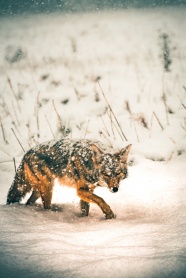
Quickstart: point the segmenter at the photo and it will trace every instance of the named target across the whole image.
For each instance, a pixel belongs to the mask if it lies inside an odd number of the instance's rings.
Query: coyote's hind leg
[[[88,216],[89,212],[90,204],[89,203],[84,201],[81,199],[80,202],[81,211],[83,216]]]
[[[47,185],[46,187],[46,185],[42,187],[41,188],[40,192],[42,201],[44,208],[45,209],[51,209],[52,194],[52,190],[53,188],[51,184]]]
[[[26,205],[30,205],[34,204],[39,197],[41,197],[41,196],[39,192],[35,190],[34,189],[31,195],[28,200],[27,199]]]

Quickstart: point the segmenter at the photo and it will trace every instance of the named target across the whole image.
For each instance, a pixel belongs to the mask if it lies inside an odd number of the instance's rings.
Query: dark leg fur
[[[41,192],[41,197],[44,208],[45,209],[51,209],[52,193],[52,188],[48,186],[47,188],[46,186],[43,192]]]
[[[33,191],[30,197],[27,201],[26,205],[30,205],[34,204],[39,197],[41,197],[40,193],[37,191]]]
[[[30,192],[31,188],[27,183],[26,185],[24,174],[24,168],[23,163],[21,163],[17,171],[13,182],[8,193],[7,200],[7,204],[19,202],[26,194],[26,193]]]
[[[15,203],[20,201],[21,197],[21,195],[16,194],[16,196],[13,190],[10,190],[8,194],[7,200],[7,204]]]
[[[81,210],[83,216],[88,216],[89,212],[90,204],[82,200],[80,200],[80,204]]]

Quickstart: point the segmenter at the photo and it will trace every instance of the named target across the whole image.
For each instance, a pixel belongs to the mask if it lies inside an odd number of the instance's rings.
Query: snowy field
[[[23,16],[12,18],[0,18],[0,123],[1,127],[0,136],[0,277],[137,277],[186,277],[186,95],[186,9],[166,8],[149,10],[134,10],[66,15],[62,14]],[[61,138],[65,135],[71,138],[85,138],[96,139],[120,149],[131,142],[133,146],[129,158],[129,178],[121,183],[118,193],[113,194],[106,188],[99,188],[94,192],[104,198],[116,215],[116,219],[106,220],[100,209],[95,205],[91,204],[89,217],[80,217],[79,200],[74,190],[56,185],[54,190],[52,211],[44,211],[39,200],[35,206],[28,207],[23,204],[6,205],[6,196],[15,174],[15,163],[17,168],[25,151],[39,142]],[[120,125],[119,127],[108,107],[108,101]],[[163,52],[166,47],[167,55],[164,61]],[[172,61],[166,65],[169,71],[164,71],[166,61]]]

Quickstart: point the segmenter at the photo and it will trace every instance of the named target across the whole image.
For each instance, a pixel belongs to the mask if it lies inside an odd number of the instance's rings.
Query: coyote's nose
[[[112,193],[113,191],[114,193],[118,191],[118,188],[117,187],[113,187],[112,189]]]

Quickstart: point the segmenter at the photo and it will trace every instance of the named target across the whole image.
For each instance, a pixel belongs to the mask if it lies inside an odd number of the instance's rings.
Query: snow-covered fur
[[[81,210],[84,215],[88,215],[89,211],[89,203],[94,202],[100,207],[107,218],[113,218],[114,214],[108,205],[104,200],[93,193],[94,189],[98,186],[107,186],[113,192],[118,192],[119,182],[127,177],[127,159],[131,146],[130,144],[125,148],[113,153],[105,151],[106,147],[101,147],[101,143],[88,140],[77,140],[63,139],[58,141],[42,144],[28,151],[25,155],[18,169],[11,187],[8,194],[7,200],[7,204],[15,202],[19,202],[22,197],[32,190],[32,194],[26,204],[34,203],[41,196],[45,210],[51,208],[52,193],[55,179],[59,179],[60,183],[70,186],[75,186],[77,190],[77,194],[81,200]]]

